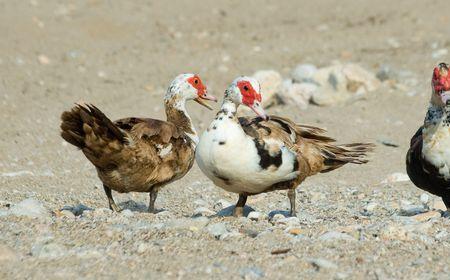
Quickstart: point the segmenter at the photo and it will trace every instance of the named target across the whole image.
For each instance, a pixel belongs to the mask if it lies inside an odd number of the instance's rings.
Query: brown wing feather
[[[94,105],[77,105],[69,111],[62,113],[61,136],[68,142],[80,148],[88,159],[96,166],[99,176],[103,183],[110,188],[120,192],[139,191],[148,191],[154,186],[161,186],[175,179],[183,176],[192,166],[194,155],[193,149],[190,145],[186,145],[186,140],[183,135],[174,124],[164,121],[146,118],[125,118],[113,122]],[[162,148],[166,148],[171,151],[164,155],[160,154]]]
[[[306,125],[299,125],[288,119],[276,116],[270,116],[269,121],[264,121],[260,118],[253,118],[243,117],[238,119],[245,132],[250,136],[257,139],[273,138],[283,141],[284,144],[298,155],[297,159],[300,167],[304,164],[308,165],[309,175],[319,172],[328,172],[348,163],[360,164],[368,162],[365,157],[367,153],[373,150],[374,145],[370,143],[356,143],[340,145],[333,144],[334,139],[325,135],[326,130],[317,127]],[[305,172],[305,169],[301,171]]]
[[[178,138],[182,135],[175,125],[171,123],[165,121],[148,118],[136,118],[125,118],[115,121],[115,124],[122,129],[128,131],[133,137],[138,139],[155,137],[160,138],[163,143],[168,143],[171,138]]]

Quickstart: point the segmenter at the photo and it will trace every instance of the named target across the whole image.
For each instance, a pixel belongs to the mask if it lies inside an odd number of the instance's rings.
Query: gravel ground
[[[0,1],[0,117],[3,121],[0,127],[0,279],[129,278],[197,279],[201,278],[248,279],[264,278],[355,279],[449,279],[450,219],[442,217],[442,203],[439,198],[425,194],[403,178],[404,160],[410,137],[422,122],[428,101],[431,70],[438,61],[450,61],[450,16],[441,12],[450,6],[448,1],[351,1],[221,1],[55,1],[32,0],[28,1]],[[322,67],[336,61],[358,63],[375,74],[382,65],[388,65],[399,82],[392,87],[386,84],[354,102],[328,107],[309,106],[305,111],[291,105],[271,107],[268,112],[290,117],[296,121],[328,128],[330,135],[342,141],[371,141],[378,144],[369,164],[362,166],[347,166],[336,171],[310,178],[298,189],[298,218],[284,217],[289,205],[284,191],[249,198],[247,212],[255,211],[245,218],[230,217],[231,205],[238,198],[214,186],[195,166],[187,176],[162,190],[157,200],[158,214],[145,213],[148,197],[144,194],[115,194],[116,200],[127,211],[112,213],[94,169],[79,151],[63,142],[59,135],[59,115],[78,100],[93,102],[113,119],[132,115],[164,118],[162,96],[170,80],[180,72],[198,72],[214,94],[220,98],[224,88],[235,76],[271,68],[286,77],[298,63],[310,63]],[[214,114],[190,104],[188,109],[199,131],[203,130]],[[382,141],[393,143],[399,147],[381,145]]]

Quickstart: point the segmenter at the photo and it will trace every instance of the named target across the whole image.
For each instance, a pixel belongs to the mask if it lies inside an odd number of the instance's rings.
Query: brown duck
[[[276,190],[287,190],[291,206],[290,213],[293,217],[296,213],[295,189],[309,176],[334,170],[348,163],[361,164],[368,162],[365,158],[366,153],[372,150],[373,144],[357,143],[342,145],[336,145],[334,139],[324,135],[325,130],[315,127],[297,124],[288,119],[275,116],[268,117],[262,108],[261,103],[260,85],[255,79],[248,77],[238,77],[226,90],[222,107],[215,119],[201,137],[196,152],[196,160],[201,170],[218,186],[230,192],[239,193],[239,198],[234,211],[234,216],[241,216],[248,196]],[[248,106],[260,117],[254,118],[246,117],[236,118],[236,109],[241,104]]]
[[[407,172],[412,182],[418,187],[442,198],[448,210],[450,210],[450,101],[450,74],[449,67],[446,63],[441,63],[433,70],[432,83],[432,92],[429,106],[424,121],[424,125],[420,127],[412,138],[410,144],[410,148],[407,154],[406,161]]]
[[[207,90],[198,75],[192,74],[181,74],[174,79],[168,89],[164,98],[167,121],[145,118],[124,118],[113,122],[103,113],[93,105],[78,105],[62,114],[61,135],[66,141],[79,148],[95,167],[109,201],[109,207],[114,211],[121,211],[112,198],[111,189],[121,193],[134,192],[148,192],[150,196],[148,211],[154,212],[158,190],[167,184],[184,176],[193,165],[195,148],[198,142],[198,137],[191,120],[185,109],[185,101],[194,100],[211,109],[202,99],[217,101],[215,97],[208,95]]]

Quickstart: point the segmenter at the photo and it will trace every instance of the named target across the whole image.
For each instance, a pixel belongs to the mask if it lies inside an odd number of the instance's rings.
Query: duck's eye
[[[243,87],[245,91],[248,91],[249,90],[248,86],[245,86]]]
[[[198,78],[197,80],[196,78],[194,81],[195,84],[198,84],[199,82]]]

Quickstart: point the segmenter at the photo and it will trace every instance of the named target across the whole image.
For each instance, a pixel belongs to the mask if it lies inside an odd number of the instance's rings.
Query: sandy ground
[[[0,1],[0,148],[0,209],[5,210],[30,196],[41,202],[48,211],[81,204],[96,210],[73,218],[51,216],[34,219],[10,215],[0,216],[0,278],[83,278],[87,279],[108,278],[242,278],[431,279],[449,279],[450,236],[444,234],[450,227],[449,219],[439,217],[416,225],[398,213],[403,199],[417,205],[422,192],[410,183],[380,184],[386,177],[395,172],[405,172],[404,159],[410,137],[422,122],[428,100],[431,69],[437,62],[450,60],[445,53],[439,58],[431,56],[436,50],[450,48],[450,16],[446,12],[450,6],[447,0],[425,1],[203,1]],[[170,80],[180,72],[198,72],[213,93],[220,98],[226,85],[236,76],[262,69],[274,69],[286,77],[296,64],[309,62],[319,66],[329,65],[334,60],[357,63],[374,72],[384,63],[399,71],[411,71],[413,79],[407,90],[383,88],[352,104],[325,108],[314,106],[302,111],[290,106],[271,108],[270,112],[290,117],[296,121],[324,127],[341,142],[388,140],[398,144],[398,148],[379,145],[369,164],[362,166],[347,166],[334,172],[308,179],[298,190],[299,220],[297,235],[289,233],[288,224],[218,216],[196,219],[192,218],[194,210],[201,205],[217,212],[220,198],[234,203],[237,197],[214,187],[195,165],[187,176],[162,190],[156,206],[166,210],[156,215],[144,213],[148,198],[145,194],[115,194],[116,200],[133,211],[127,215],[106,212],[107,202],[94,169],[79,151],[63,142],[59,135],[59,115],[76,101],[83,100],[96,104],[113,119],[128,116],[147,116],[163,118],[162,96]],[[248,205],[264,214],[288,209],[288,202],[283,191],[250,198]],[[198,129],[203,130],[214,114],[190,103],[188,109]],[[231,234],[216,239],[209,228],[215,224],[224,225]],[[346,236],[324,241],[321,235],[330,232],[344,232]],[[362,210],[370,202],[377,203],[377,208],[369,215]],[[288,253],[272,254],[277,249],[290,249]],[[23,171],[16,176],[6,175]]]

